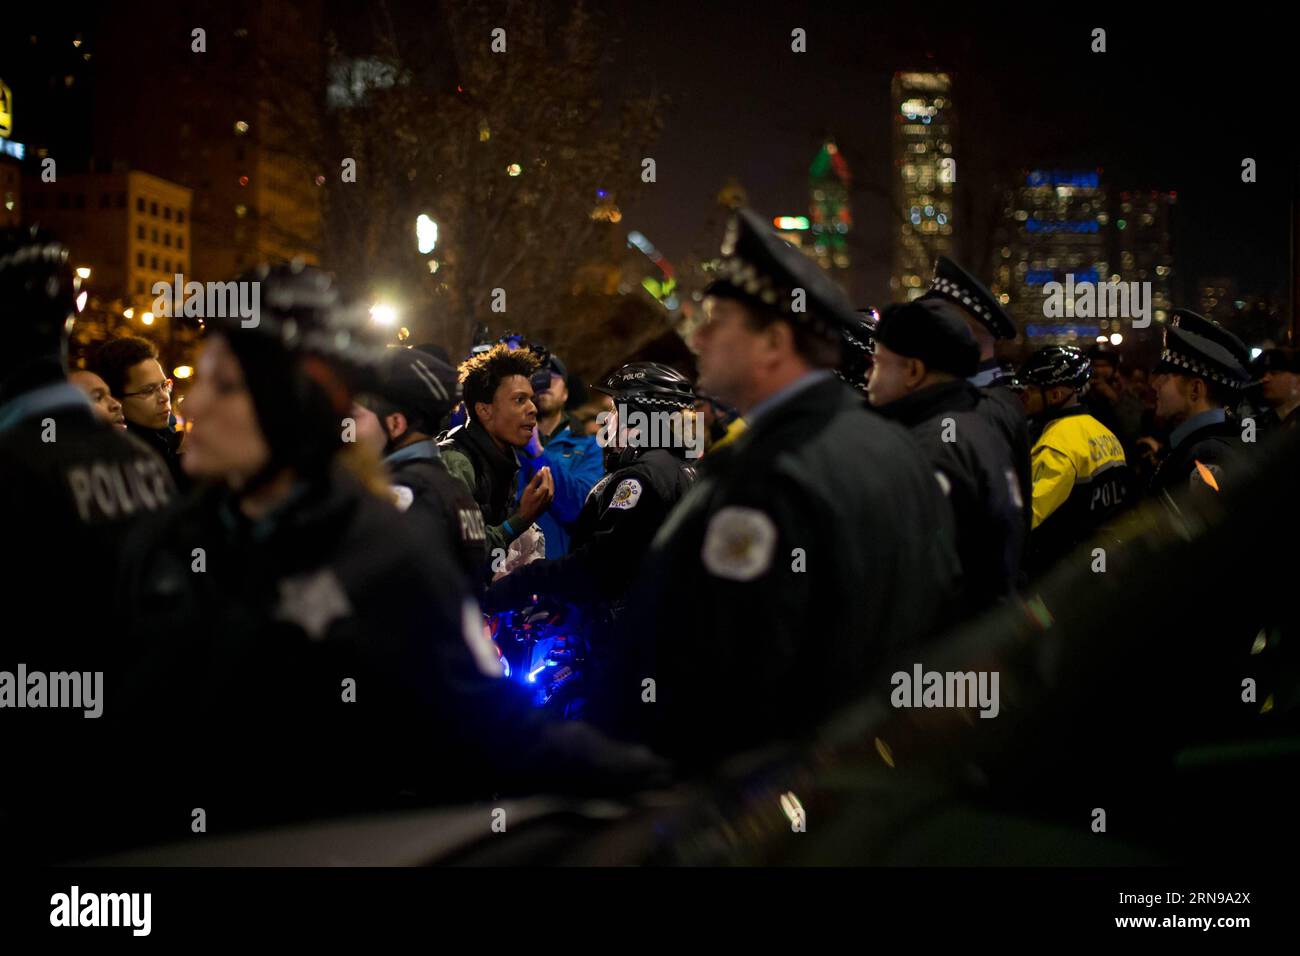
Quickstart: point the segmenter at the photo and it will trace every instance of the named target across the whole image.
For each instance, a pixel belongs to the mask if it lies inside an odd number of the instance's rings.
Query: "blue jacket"
[[[576,520],[591,489],[604,475],[603,452],[594,436],[575,433],[572,428],[572,421],[566,417],[565,421],[549,439],[545,439],[542,453],[537,458],[529,458],[521,449],[518,454],[521,464],[518,489],[520,495],[529,480],[543,467],[550,467],[555,487],[554,498],[549,509],[536,522],[545,535],[547,559],[565,556],[571,547],[568,527]]]

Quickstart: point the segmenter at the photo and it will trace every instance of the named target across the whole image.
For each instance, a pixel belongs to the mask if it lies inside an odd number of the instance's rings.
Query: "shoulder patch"
[[[704,566],[713,575],[735,581],[750,581],[765,573],[771,565],[777,538],[777,529],[771,518],[763,512],[752,508],[730,506],[721,509],[712,517],[706,530],[701,555]]]
[[[414,496],[412,491],[409,487],[400,485],[390,485],[390,492],[392,495],[394,503],[398,510],[404,512],[409,509],[413,501]]]
[[[600,479],[590,490],[587,497],[590,498],[594,496],[598,496],[607,484],[612,476],[612,474],[607,474]]]
[[[1216,464],[1204,464],[1198,460],[1194,460],[1194,466],[1189,477],[1189,485],[1194,487],[1199,483],[1206,485],[1216,492],[1220,491],[1220,485],[1218,480],[1223,474],[1222,468]]]
[[[642,493],[642,485],[635,479],[629,478],[623,480],[617,487],[608,507],[621,510],[629,510],[635,507]]]

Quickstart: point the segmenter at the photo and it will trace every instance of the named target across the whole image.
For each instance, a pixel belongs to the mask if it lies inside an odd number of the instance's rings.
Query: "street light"
[[[396,324],[397,316],[397,311],[392,305],[383,303],[376,303],[370,307],[369,314],[372,322],[377,325],[384,327],[390,327]]]
[[[154,322],[154,314],[151,312],[146,312],[142,314],[142,323],[146,326],[151,326]]]
[[[428,254],[434,251],[438,240],[439,228],[437,223],[426,214],[422,214],[417,217],[416,226],[418,249],[421,254]]]
[[[127,307],[123,312],[123,317],[129,320],[134,317],[134,311],[135,311],[133,307]]]
[[[173,372],[173,377],[177,379],[189,379],[193,374],[193,368],[187,365],[182,365],[175,368]]]
[[[75,270],[78,277],[83,280],[88,280],[93,272],[90,267],[80,267]]]

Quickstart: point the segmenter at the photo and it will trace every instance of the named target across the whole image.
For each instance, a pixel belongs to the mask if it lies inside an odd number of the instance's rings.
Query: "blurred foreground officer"
[[[1128,504],[1132,496],[1131,477],[1120,440],[1088,412],[1080,400],[1090,378],[1090,361],[1084,353],[1073,347],[1049,346],[1034,352],[1016,376],[1023,387],[1022,400],[1038,432],[1033,449],[1033,528],[1030,538],[1030,570],[1033,575],[1041,574]]]
[[[1008,387],[1009,383],[994,354],[996,341],[1014,339],[1016,332],[1014,325],[997,300],[985,286],[949,258],[941,255],[937,261],[931,287],[922,297],[946,300],[959,308],[979,346],[980,360],[975,373],[967,379],[979,389],[984,397],[977,410],[1004,438],[1018,476],[1024,509],[1024,522],[1027,530],[1031,520],[1029,505],[1031,494],[1029,429],[1024,410],[1018,398]]]
[[[750,427],[735,443],[706,457],[700,477],[669,517],[651,548],[645,583],[634,590],[628,609],[633,651],[657,651],[657,660],[632,663],[615,693],[668,753],[693,763],[778,738],[797,737],[862,687],[887,652],[928,635],[951,592],[955,570],[951,518],[930,465],[907,431],[872,414],[833,373],[841,360],[841,330],[858,321],[840,289],[806,256],[777,237],[758,216],[745,209],[731,222],[707,301],[708,318],[696,336],[701,388],[741,410]]]
[[[1157,393],[1156,417],[1171,426],[1169,451],[1152,478],[1151,494],[1172,493],[1191,486],[1198,494],[1215,494],[1222,488],[1225,477],[1243,457],[1242,427],[1227,410],[1236,405],[1248,381],[1248,351],[1243,342],[1217,322],[1185,309],[1175,310],[1165,333],[1164,349],[1151,379]]]
[[[261,315],[256,328],[213,319],[190,399],[194,423],[184,464],[194,477],[214,485],[132,539],[123,598],[132,633],[147,644],[131,699],[139,722],[134,771],[153,789],[133,796],[136,820],[188,838],[190,807],[204,807],[209,832],[258,821],[375,806],[408,792],[423,800],[460,800],[545,772],[575,774],[575,763],[546,749],[544,730],[501,674],[499,659],[448,555],[421,542],[381,493],[371,493],[340,456],[353,388],[377,359],[357,342],[365,324],[338,311],[329,278],[311,267],[281,266],[244,276],[261,284]]]
[[[887,308],[875,331],[875,361],[868,387],[869,401],[880,413],[908,428],[926,453],[952,506],[963,573],[962,610],[969,613],[981,610],[1015,590],[1024,543],[1023,508],[1016,471],[1004,440],[977,411],[983,397],[968,380],[978,364],[979,347],[958,310],[945,300],[933,298]]]
[[[3,605],[16,618],[24,609],[42,620],[42,626],[6,626],[0,636],[0,671],[21,661],[38,670],[38,659],[82,671],[103,658],[111,643],[103,630],[103,613],[110,599],[120,539],[128,525],[167,505],[175,489],[162,459],[99,418],[83,390],[66,381],[67,336],[76,315],[76,282],[65,247],[30,229],[18,229],[0,236],[0,316],[7,339],[0,357],[0,520],[6,533]]]
[[[0,359],[0,522],[5,545],[0,550],[0,604],[8,618],[0,633],[0,733],[9,770],[0,797],[0,854],[10,859],[50,851],[65,820],[76,820],[101,754],[120,754],[121,738],[110,732],[119,713],[122,635],[108,626],[121,539],[131,524],[166,506],[175,491],[164,461],[139,442],[98,418],[84,392],[66,381],[67,336],[76,314],[77,284],[64,247],[38,232],[22,229],[0,234],[0,319],[6,340]],[[37,824],[37,814],[51,814],[57,822],[47,830]]]
[[[490,587],[484,609],[491,612],[525,605],[534,593],[579,605],[612,604],[620,600],[638,573],[651,542],[671,510],[695,478],[694,463],[703,452],[703,423],[694,413],[695,396],[688,379],[675,370],[659,363],[638,362],[623,366],[595,390],[613,397],[616,411],[604,422],[605,465],[610,472],[594,486],[574,527],[573,551],[558,560],[537,561],[519,568]],[[651,444],[664,435],[670,439],[666,445]]]
[[[475,592],[483,582],[487,565],[485,529],[482,513],[467,487],[449,473],[434,439],[437,427],[459,400],[460,387],[454,367],[421,350],[400,348],[387,351],[374,385],[359,402],[358,430],[383,456],[398,509],[406,513],[416,527],[417,535],[427,545],[453,557]]]

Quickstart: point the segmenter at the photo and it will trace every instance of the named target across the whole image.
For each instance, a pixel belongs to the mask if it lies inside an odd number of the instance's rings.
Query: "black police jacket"
[[[1195,430],[1168,452],[1152,477],[1150,491],[1154,496],[1164,492],[1175,494],[1189,487],[1194,495],[1212,495],[1222,489],[1244,457],[1241,426],[1234,418],[1230,417],[1223,422],[1210,424]],[[1197,468],[1197,463],[1203,465],[1217,489],[1207,482],[1205,473]]]
[[[92,669],[109,662],[117,638],[106,629],[122,536],[133,523],[168,506],[176,491],[164,462],[141,443],[96,419],[88,403],[39,412],[0,431],[0,524],[5,530],[0,589],[4,606],[16,621],[30,614],[43,622],[40,627],[13,624],[0,633],[0,670],[22,659],[33,669],[46,667]]]
[[[484,520],[480,508],[463,483],[450,474],[438,455],[436,446],[430,439],[401,450],[396,460],[391,456],[385,463],[398,496],[398,505],[417,526],[420,539],[454,559],[473,591],[478,592],[486,581],[487,552]],[[418,454],[411,455],[413,447]]]
[[[929,386],[879,409],[882,414],[906,426],[926,452],[933,467],[941,474],[956,523],[957,546],[963,570],[963,609],[969,613],[980,610],[1012,592],[1017,583],[1025,533],[1018,475],[1007,442],[977,410],[986,398],[965,379]]]
[[[621,599],[639,571],[650,543],[671,510],[696,477],[694,465],[664,449],[649,449],[630,464],[607,475],[592,488],[573,527],[572,552],[558,559],[533,561],[490,586],[484,599],[484,609],[492,612],[525,605],[534,593],[575,604],[613,603]]]
[[[929,461],[905,429],[866,410],[860,397],[830,375],[801,389],[759,417],[733,445],[703,459],[700,477],[674,509],[652,545],[643,581],[631,591],[625,616],[627,657],[612,693],[627,709],[604,717],[625,733],[645,735],[667,754],[693,764],[758,743],[800,735],[829,710],[863,689],[871,674],[890,652],[927,637],[953,595],[957,571],[951,516]]]
[[[499,658],[483,632],[481,614],[467,597],[449,556],[422,543],[388,503],[363,490],[355,478],[336,465],[329,475],[300,486],[275,513],[252,525],[222,489],[202,492],[131,536],[121,590],[121,611],[137,640],[139,659],[126,697],[135,733],[136,800],[124,812],[141,828],[204,807],[209,829],[383,805],[408,792],[425,801],[489,794],[546,765],[540,753],[542,728],[518,686],[499,678]]]
[[[1007,387],[997,384],[977,389],[984,400],[979,403],[976,410],[1002,437],[1005,442],[1017,475],[1022,505],[1024,527],[1026,537],[1032,522],[1032,483],[1030,461],[1032,444],[1028,420],[1019,397]]]
[[[123,738],[114,732],[121,702],[124,632],[113,625],[111,612],[122,538],[133,524],[167,506],[176,493],[164,462],[139,442],[96,419],[84,397],[67,385],[69,402],[39,411],[0,430],[0,527],[4,527],[5,545],[0,551],[0,602],[9,620],[0,630],[0,667],[29,706],[19,709],[12,698],[0,712],[0,733],[10,771],[0,797],[0,841],[10,859],[52,855],[81,845],[73,830],[93,785],[121,774]],[[55,683],[67,688],[76,683],[74,706],[53,707]]]

